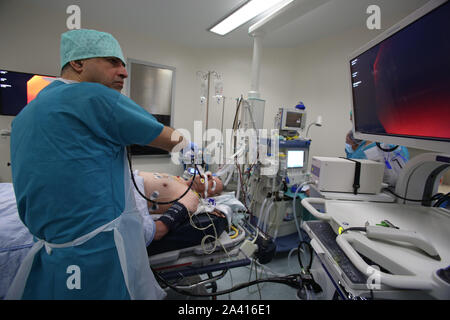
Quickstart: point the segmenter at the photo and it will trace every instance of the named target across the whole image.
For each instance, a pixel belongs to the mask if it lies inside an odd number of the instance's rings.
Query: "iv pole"
[[[209,128],[209,112],[210,96],[210,92],[211,76],[215,76],[218,80],[221,76],[215,71],[210,71],[206,72],[198,71],[197,74],[203,81],[207,81],[205,96],[206,95],[205,99],[206,107],[205,131],[207,135],[207,133]],[[222,113],[222,125],[221,132],[223,132],[223,119],[224,109],[225,97],[221,97],[223,98]],[[202,149],[204,152],[204,140],[202,137]],[[204,163],[203,152],[202,153],[202,163]],[[222,147],[221,150],[222,152]]]

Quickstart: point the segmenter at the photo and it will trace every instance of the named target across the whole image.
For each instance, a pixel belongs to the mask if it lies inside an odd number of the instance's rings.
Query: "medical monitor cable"
[[[141,196],[148,201],[154,204],[163,205],[168,204],[172,204],[178,201],[184,197],[192,187],[194,180],[196,176],[196,172],[198,169],[194,171],[194,175],[190,184],[187,189],[181,196],[174,200],[162,202],[156,201],[148,198],[143,194],[142,193],[137,186],[136,181],[135,182],[132,166],[131,157],[131,153],[129,148],[127,145],[127,156],[129,164],[130,172],[132,181],[136,189]]]
[[[389,153],[394,151],[400,147],[397,145],[391,148],[386,149],[382,147],[380,143],[378,142],[377,141],[376,145],[378,148],[384,152],[385,152]]]
[[[220,244],[218,233],[213,220],[212,219],[209,213],[206,212],[206,214],[209,219],[211,223],[205,227],[197,226],[193,220],[193,218],[194,214],[189,216],[190,224],[193,228],[203,232],[204,236],[201,241],[201,247],[204,253],[206,254],[210,254],[216,251],[217,246],[217,242],[219,242]],[[206,240],[211,238],[215,240],[213,241],[215,242],[211,241],[208,243],[213,243],[211,249],[206,248]],[[212,235],[206,234],[205,230],[210,229],[208,228],[212,227],[214,232],[214,236]]]
[[[302,279],[300,274],[295,274],[279,277],[275,277],[263,279],[254,280],[250,282],[240,284],[233,287],[232,288],[217,292],[205,294],[195,294],[188,291],[182,290],[175,286],[169,283],[152,268],[154,274],[156,278],[163,282],[166,286],[172,289],[176,292],[184,295],[196,297],[214,297],[226,294],[246,288],[246,287],[261,283],[268,282],[283,284],[287,285],[295,289],[300,289],[302,286]]]
[[[406,201],[417,202],[421,202],[426,201],[424,202],[439,200],[442,198],[443,194],[441,193],[436,194],[434,195],[429,199],[411,199],[403,197],[398,195],[393,191],[389,188],[384,189],[396,197]]]

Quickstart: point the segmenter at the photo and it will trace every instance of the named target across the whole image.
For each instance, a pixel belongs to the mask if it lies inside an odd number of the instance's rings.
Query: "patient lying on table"
[[[196,176],[192,184],[191,188],[178,202],[184,205],[190,214],[199,213],[192,217],[192,222],[188,219],[184,223],[168,233],[161,239],[154,238],[150,245],[148,245],[147,250],[150,255],[175,249],[179,249],[199,244],[204,236],[210,235],[217,238],[229,226],[230,218],[225,216],[220,210],[209,210],[209,214],[203,212],[204,207],[202,199],[206,198],[215,197],[221,194],[223,190],[223,184],[221,180],[210,173],[207,173],[203,176]],[[134,171],[134,174],[139,190],[149,199],[159,202],[166,202],[171,201],[179,197],[185,193],[193,179],[186,180],[180,177],[159,173]],[[149,219],[156,219],[157,215],[165,214],[173,204],[156,204],[144,199],[139,195],[136,195],[137,204],[141,206],[140,212],[147,212],[151,214],[144,216],[144,220]],[[144,210],[141,209],[145,206]]]

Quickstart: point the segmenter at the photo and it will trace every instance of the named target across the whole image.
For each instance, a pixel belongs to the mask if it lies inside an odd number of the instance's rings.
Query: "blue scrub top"
[[[375,142],[368,144],[366,142],[360,144],[357,149],[352,152],[351,153],[346,150],[345,150],[347,158],[354,159],[367,159],[367,157],[365,153],[365,151],[375,147],[376,148],[377,146]],[[399,148],[394,151],[393,154],[402,158],[404,162],[405,162],[409,161],[410,155],[409,157],[409,152],[407,148],[403,146],[399,146]],[[394,146],[395,145],[389,144],[384,147],[386,148],[390,148]]]
[[[55,81],[40,92],[36,99],[29,103],[12,122],[11,147],[12,178],[20,217],[32,234],[51,243],[63,243],[71,241],[117,218],[122,212],[125,206],[124,183],[124,147],[132,144],[147,145],[161,133],[163,125],[141,107],[122,94],[101,84],[87,82],[68,84],[59,81]],[[65,283],[68,274],[59,272],[60,281],[50,270],[66,260],[64,265],[81,263],[86,272],[84,297],[96,296],[95,291],[102,297],[115,298],[125,291],[123,282],[106,284],[114,273],[120,280],[121,274],[112,234],[105,232],[80,247],[56,250],[52,255],[47,255],[43,249],[36,255],[29,281],[37,285],[25,289],[24,297],[48,299],[70,297],[74,292],[65,290],[67,295],[54,288],[60,282]],[[111,292],[102,294],[88,286],[91,281],[99,282],[97,286],[104,286],[101,290]],[[103,271],[105,279],[101,280]]]
[[[358,148],[352,152],[348,152],[348,150],[345,150],[347,159],[348,158],[355,159],[367,159],[367,157],[364,151],[369,149],[373,147],[376,147],[376,143],[373,143],[367,144],[367,142],[363,141],[363,143],[359,144]]]

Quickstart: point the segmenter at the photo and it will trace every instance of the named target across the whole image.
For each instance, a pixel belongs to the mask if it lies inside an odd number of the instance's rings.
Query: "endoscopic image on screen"
[[[443,30],[450,30],[450,3],[446,2],[441,9],[433,11],[350,61],[353,89],[353,97],[355,124],[355,130],[363,133],[414,137],[441,140],[450,140],[450,42],[448,33]]]

